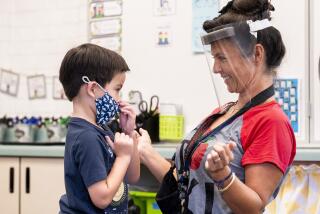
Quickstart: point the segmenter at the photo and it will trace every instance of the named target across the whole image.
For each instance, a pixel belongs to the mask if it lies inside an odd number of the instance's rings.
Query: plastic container
[[[180,115],[160,115],[159,120],[159,136],[161,141],[167,140],[172,141],[178,141],[182,139],[184,134],[184,116]]]
[[[140,210],[140,214],[160,214],[162,213],[155,200],[156,193],[152,192],[131,191],[130,191],[129,192],[130,197],[133,199],[135,205],[139,206]]]

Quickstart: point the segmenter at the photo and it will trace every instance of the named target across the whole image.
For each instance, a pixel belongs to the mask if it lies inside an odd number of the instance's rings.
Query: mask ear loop
[[[89,78],[86,76],[82,76],[82,81],[85,83],[89,84],[91,82]],[[97,82],[98,87],[105,92],[108,92],[98,83]]]
[[[86,76],[82,76],[82,80],[83,82],[88,84],[89,83],[91,82],[89,78]],[[98,87],[106,93],[113,99],[111,95],[99,84],[97,82]]]
[[[86,76],[82,76],[82,80],[83,82],[88,84],[89,82],[90,84],[90,81],[88,77]]]

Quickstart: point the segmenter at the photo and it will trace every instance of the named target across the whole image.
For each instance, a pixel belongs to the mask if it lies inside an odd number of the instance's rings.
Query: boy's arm
[[[97,208],[104,209],[112,202],[112,200],[119,188],[125,176],[125,172],[126,172],[131,160],[130,156],[126,156],[128,157],[118,157],[116,158],[111,170],[109,174],[106,179],[93,184],[88,189],[91,200]]]
[[[115,153],[116,157],[115,162],[114,162],[110,172],[105,180],[102,180],[95,183],[88,187],[88,191],[91,199],[94,205],[99,208],[102,209],[106,208],[112,201],[113,198],[117,192],[120,186],[124,179],[127,170],[131,161],[133,150],[133,140],[129,136],[122,133],[116,133],[114,143],[110,139],[108,136],[106,138],[108,143]]]

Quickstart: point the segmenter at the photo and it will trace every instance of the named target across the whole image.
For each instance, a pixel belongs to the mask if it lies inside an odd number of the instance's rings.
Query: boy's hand
[[[131,135],[133,131],[136,127],[136,114],[134,108],[128,103],[124,101],[120,101],[119,103],[120,107],[120,126],[125,133],[129,135]]]
[[[134,142],[133,144],[133,139],[127,135],[123,133],[117,133],[119,132],[115,133],[115,138],[113,143],[109,136],[106,136],[106,139],[109,145],[112,149],[118,158],[119,157],[129,157],[131,158],[133,152]]]

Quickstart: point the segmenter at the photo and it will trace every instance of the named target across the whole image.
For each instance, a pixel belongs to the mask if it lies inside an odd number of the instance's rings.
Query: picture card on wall
[[[95,44],[108,49],[115,51],[119,53],[121,52],[121,37],[119,36],[114,36],[110,37],[106,37],[90,39],[92,40],[90,42],[93,44]]]
[[[176,0],[153,0],[153,5],[154,15],[157,16],[162,16],[171,15],[175,14],[176,8]]]
[[[120,16],[122,13],[122,1],[116,0],[115,1],[97,2],[91,3],[90,8],[90,15],[93,19],[106,17],[111,16]]]
[[[90,27],[91,35],[94,36],[106,35],[115,34],[120,34],[121,32],[121,19],[119,18],[115,19],[111,19],[100,21],[94,21],[90,23]]]
[[[6,94],[13,96],[17,96],[19,84],[20,75],[11,71],[3,69],[1,69],[0,82],[0,91]]]
[[[28,89],[29,99],[36,99],[45,98],[46,96],[46,87],[45,76],[43,75],[32,75],[34,76],[29,76],[27,77]]]
[[[173,41],[172,35],[172,31],[170,23],[160,23],[156,26],[155,33],[155,40],[157,47],[166,47],[171,45]]]
[[[67,98],[64,91],[63,87],[59,80],[59,77],[58,76],[54,76],[52,79],[53,83],[53,98],[56,99],[66,100]]]

